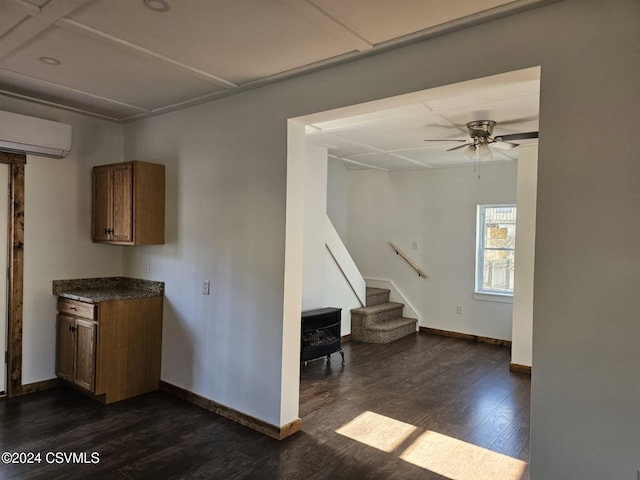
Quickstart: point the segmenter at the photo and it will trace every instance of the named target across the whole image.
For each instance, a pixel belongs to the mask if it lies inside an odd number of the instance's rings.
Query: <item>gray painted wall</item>
[[[297,347],[294,335],[282,346],[287,118],[531,66],[542,65],[534,327],[532,418],[532,479],[635,479],[639,467],[640,419],[636,407],[640,396],[639,351],[635,341],[640,332],[635,296],[640,283],[640,214],[640,163],[637,152],[637,108],[640,102],[640,1],[569,0],[207,104],[129,125],[125,131],[125,158],[167,162],[169,171],[168,245],[125,251],[126,274],[144,277],[143,263],[151,262],[151,277],[168,282],[162,378],[275,424],[282,418],[283,396],[293,395],[285,386],[298,382],[281,376],[281,351]],[[211,278],[213,296],[204,299],[197,291],[200,279]]]

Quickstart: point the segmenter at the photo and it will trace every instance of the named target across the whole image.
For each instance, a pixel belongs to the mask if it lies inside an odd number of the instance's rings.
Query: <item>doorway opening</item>
[[[538,130],[540,67],[474,80],[291,119],[288,124],[287,229],[286,233],[283,376],[283,423],[298,416],[300,375],[297,345],[299,345],[300,313],[304,309],[303,296],[304,235],[302,226],[305,220],[304,201],[305,196],[304,163],[307,139],[314,137],[316,146],[324,146],[331,160],[342,163],[349,174],[369,177],[365,190],[379,191],[398,187],[387,178],[405,176],[404,185],[408,185],[418,177],[439,172],[440,177],[455,171],[457,177],[466,169],[475,182],[464,183],[472,190],[485,181],[492,180],[491,169],[498,170],[499,164],[511,165],[511,189],[514,202],[520,183],[515,181],[517,155],[497,153],[497,161],[482,163],[481,181],[477,182],[477,165],[467,163],[463,156],[452,158],[453,152],[434,154],[435,146],[426,147],[423,142],[429,138],[427,129],[435,130],[439,138],[450,139],[448,149],[468,133],[461,127],[474,120],[490,120],[509,125],[510,133]],[[512,363],[516,350],[531,351],[531,304],[528,318],[516,318],[510,312],[501,316],[502,325],[484,326],[489,332],[479,336],[490,338],[505,338],[513,334]],[[452,317],[463,314],[472,317],[475,307],[480,313],[490,302],[473,299],[478,305],[458,307],[455,294],[439,295],[453,300],[451,309]],[[402,131],[398,137],[381,146],[370,140],[380,141],[386,133],[379,118],[398,121]],[[421,326],[438,327],[443,330],[455,330],[433,324],[435,316],[416,299],[415,305]],[[385,256],[389,230],[367,254],[377,261]],[[424,246],[424,237],[412,238],[407,233],[401,240],[406,243],[405,251],[415,250],[419,254]],[[458,234],[448,238],[464,245],[470,242],[472,253],[475,234]],[[530,150],[526,156],[537,164],[537,147],[524,141],[520,151]],[[395,143],[401,136],[419,139],[420,145],[402,145]],[[354,229],[361,237],[355,244],[368,246],[363,240],[368,234],[359,223]],[[528,222],[535,224],[535,200],[532,208],[527,209]],[[403,210],[393,208],[387,214],[401,218]],[[419,202],[428,200],[417,193],[410,200]],[[475,205],[471,212],[471,229],[475,228]],[[411,204],[400,199],[396,206],[411,208]],[[468,279],[472,293],[475,275],[472,271]],[[509,308],[501,301],[494,307],[503,311]],[[357,209],[349,205],[348,219]],[[474,270],[476,261],[472,258],[468,268]],[[401,161],[401,166],[396,169],[391,163]],[[375,270],[366,264],[364,273]],[[367,201],[363,195],[360,203],[366,207]],[[420,265],[430,275],[429,265]],[[405,288],[413,298],[412,286]],[[532,263],[527,275],[533,277]],[[537,175],[537,171],[529,169],[529,174]],[[527,359],[515,362],[527,365]],[[360,260],[367,255],[357,253]],[[519,322],[530,323],[523,328]],[[514,104],[508,97],[519,100]],[[444,209],[448,202],[440,202]],[[457,258],[449,255],[453,262]]]
[[[24,265],[24,175],[26,160],[26,155],[12,153],[0,152],[0,164],[8,165],[7,172],[9,183],[9,190],[8,201],[9,211],[8,215],[9,233],[7,240],[8,245],[7,278],[7,328],[5,357],[6,361],[6,393],[9,398],[23,394],[22,381],[23,285]]]
[[[9,211],[9,194],[0,196],[0,272],[8,272],[9,250],[8,237],[10,232]],[[2,316],[2,320],[0,328],[0,352],[7,352],[8,322],[8,275],[0,275],[0,311]],[[0,369],[0,396],[5,396],[7,391],[7,363],[8,355],[5,355],[3,368]],[[5,164],[0,164],[0,186],[6,186],[8,193],[10,186],[9,173],[10,167]]]

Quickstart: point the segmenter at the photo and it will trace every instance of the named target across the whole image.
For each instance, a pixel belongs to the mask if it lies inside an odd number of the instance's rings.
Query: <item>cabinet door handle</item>
[[[69,332],[74,333],[75,333],[76,329],[76,327],[71,325],[69,327]]]

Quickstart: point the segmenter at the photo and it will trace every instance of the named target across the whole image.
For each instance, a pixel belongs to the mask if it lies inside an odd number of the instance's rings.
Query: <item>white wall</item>
[[[28,156],[25,171],[25,247],[23,353],[23,384],[55,378],[55,331],[56,303],[52,291],[52,280],[59,279],[122,275],[122,247],[91,243],[91,166],[122,161],[123,133],[120,125],[74,113],[0,96],[0,110],[13,112],[71,124],[73,131],[73,143],[71,153],[63,159]]]
[[[532,419],[532,480],[630,478],[636,475],[640,425],[636,404],[640,391],[637,308],[640,230],[636,121],[640,79],[640,4],[634,0],[567,0],[551,5],[282,82],[179,112],[171,113],[125,126],[126,158],[163,161],[168,165],[167,246],[126,250],[127,273],[142,276],[144,261],[151,261],[151,277],[167,282],[162,379],[276,424],[297,415],[297,368],[284,369],[283,353],[296,351],[295,308],[283,303],[285,280],[297,276],[284,271],[287,118],[536,65],[542,65],[534,316]],[[201,297],[199,285],[203,277],[212,279],[212,296]],[[491,55],[479,55],[470,45],[490,46]]]
[[[346,242],[348,226],[347,216],[348,194],[348,171],[343,162],[333,158],[328,158],[327,188],[327,214],[331,220],[336,230],[343,242]]]
[[[297,418],[297,396],[295,413],[281,412],[283,314],[286,159],[286,118],[279,113],[278,99],[263,89],[128,125],[125,136],[125,157],[164,163],[167,169],[166,205],[166,245],[129,249],[124,252],[127,275],[165,281],[162,374],[163,380],[275,425],[281,425]],[[289,376],[297,380],[299,336],[292,332],[292,341]],[[211,280],[211,295],[203,297],[199,284],[206,279]],[[144,273],[145,262],[150,264],[150,273]],[[297,327],[300,313],[298,292]]]
[[[515,259],[516,263],[514,282],[513,314],[512,327],[512,354],[511,363],[521,365],[532,366],[534,274],[535,268],[535,230],[537,179],[537,162],[538,150],[537,146],[520,146],[517,176],[517,206]]]
[[[308,143],[306,147],[304,189],[304,240],[302,298],[302,310],[310,310],[327,306],[325,295],[325,286],[327,282],[325,261],[328,254],[324,240],[325,234],[325,221],[327,206],[327,148]]]
[[[471,167],[467,167],[388,173],[377,171],[354,171],[349,173],[349,232],[347,245],[364,276],[392,280],[404,294],[419,314],[421,326],[501,339],[511,340],[512,304],[491,301],[474,300],[476,205],[492,203],[516,203],[516,165],[511,164],[483,166],[479,180]],[[388,242],[393,242],[427,274],[427,279],[419,277],[411,267],[389,247]],[[463,315],[456,314],[456,305],[463,305]],[[413,249],[416,241],[419,248]]]
[[[344,199],[347,190],[328,186],[328,161],[327,148],[307,143],[304,166],[304,228],[302,296],[302,311],[325,307],[334,307],[341,308],[341,336],[351,334],[351,322],[350,309],[362,306],[341,269],[348,265],[339,266],[327,245],[328,238],[327,225],[328,194],[332,189]],[[336,212],[339,218],[345,218],[344,226],[346,226],[346,210],[343,204],[343,212]],[[337,242],[345,243],[340,238],[336,238]],[[341,181],[346,185],[346,178]]]

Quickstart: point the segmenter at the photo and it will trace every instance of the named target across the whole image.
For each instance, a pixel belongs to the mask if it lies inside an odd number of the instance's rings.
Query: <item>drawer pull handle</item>
[[[77,308],[75,307],[70,307],[70,310],[77,311]]]

